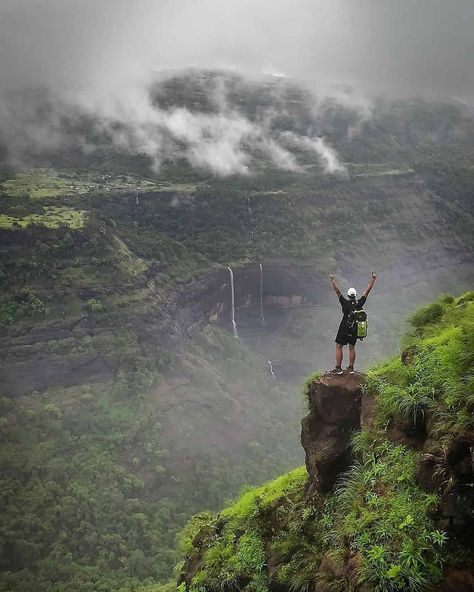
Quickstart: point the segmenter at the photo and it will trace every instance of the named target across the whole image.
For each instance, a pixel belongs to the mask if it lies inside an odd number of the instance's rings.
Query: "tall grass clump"
[[[420,490],[415,479],[416,454],[401,446],[392,443],[363,429],[354,439],[353,445],[357,452],[359,460],[340,480],[336,490],[336,502],[332,510],[337,517],[329,534],[330,547],[343,549],[346,544],[355,558],[356,582],[370,584],[370,588],[380,592],[405,590],[415,592],[440,581],[442,574],[442,547],[446,541],[445,535],[435,529],[428,515],[428,510],[436,501],[436,496],[427,494]]]
[[[414,424],[425,421],[429,429],[430,436],[449,440],[461,432],[474,428],[474,293],[470,292],[459,298],[444,297],[422,308],[411,317],[413,330],[407,341],[409,345],[408,360],[405,365],[397,358],[381,365],[368,373],[366,389],[376,397],[376,419],[378,427],[385,427],[398,418],[411,420]]]
[[[188,555],[196,542],[196,537],[200,537],[203,549],[200,569],[193,578],[190,592],[199,592],[204,589],[241,588],[244,581],[246,590],[254,592],[267,592],[266,554],[264,541],[268,534],[270,517],[275,510],[278,514],[281,528],[285,523],[288,527],[287,535],[297,527],[296,513],[291,510],[303,496],[307,475],[304,467],[300,467],[260,487],[251,489],[242,494],[240,498],[215,517],[207,513],[196,515],[188,524],[180,536],[181,549]],[[279,539],[282,550],[289,545],[284,536]]]

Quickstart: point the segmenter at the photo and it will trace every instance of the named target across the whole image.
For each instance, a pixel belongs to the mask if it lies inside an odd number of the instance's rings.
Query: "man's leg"
[[[356,355],[355,345],[349,344],[349,364],[351,368],[353,368],[355,363]]]
[[[343,356],[343,346],[338,343],[336,343],[336,367],[340,367],[342,366]]]

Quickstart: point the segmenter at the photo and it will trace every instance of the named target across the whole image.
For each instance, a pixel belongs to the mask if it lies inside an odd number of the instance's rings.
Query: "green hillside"
[[[469,567],[469,534],[473,515],[466,514],[462,525],[441,519],[437,510],[448,483],[456,479],[456,470],[449,463],[449,451],[464,437],[472,437],[474,426],[474,326],[474,294],[470,292],[459,298],[444,297],[417,311],[411,318],[412,329],[404,359],[395,358],[367,372],[365,397],[373,401],[373,417],[353,439],[354,465],[339,480],[333,493],[306,497],[304,487],[307,476],[304,468],[297,469],[263,486],[248,491],[218,514],[199,514],[189,522],[181,537],[182,552],[188,557],[185,572],[188,584],[182,583],[178,589],[199,592],[217,589],[263,592],[276,589],[297,591],[358,589],[384,591],[433,590],[441,581],[447,566]],[[431,451],[437,460],[434,478],[440,481],[431,493],[419,487],[421,448]],[[470,477],[463,482],[467,492],[473,483],[471,466]]]
[[[214,349],[212,360],[206,359],[206,351],[194,346],[180,368],[187,398],[180,403],[179,395],[160,403],[160,391],[154,388],[145,397],[139,390],[152,382],[128,384],[123,375],[104,389],[85,386],[51,389],[15,399],[1,397],[0,402],[0,504],[1,526],[0,590],[14,590],[57,591],[135,590],[139,583],[167,578],[176,560],[174,535],[190,515],[204,507],[218,507],[236,492],[244,482],[257,482],[262,475],[270,476],[291,466],[297,454],[297,442],[292,433],[281,434],[291,412],[272,408],[272,400],[286,396],[262,371],[259,359],[223,331],[208,328],[205,337]],[[231,416],[235,413],[231,393],[258,420],[254,426],[248,425],[241,436],[231,429]],[[220,417],[221,427],[214,430],[214,442],[208,443],[209,407]],[[230,379],[233,387],[219,389],[217,383]]]

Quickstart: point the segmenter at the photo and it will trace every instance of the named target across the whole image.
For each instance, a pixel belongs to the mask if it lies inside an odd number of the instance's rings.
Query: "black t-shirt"
[[[355,305],[353,304],[354,300],[346,299],[342,294],[338,297],[341,304],[343,314],[343,318],[341,322],[341,326],[347,326],[348,314],[353,310],[358,310],[362,309],[366,301],[366,296],[362,296],[357,300]]]

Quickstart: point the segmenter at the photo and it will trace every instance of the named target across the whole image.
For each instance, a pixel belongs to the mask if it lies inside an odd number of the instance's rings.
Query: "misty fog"
[[[95,142],[71,131],[81,127],[76,118],[91,115],[99,134],[105,134],[116,146],[149,155],[157,172],[164,158],[185,158],[191,165],[212,171],[215,175],[246,174],[253,168],[248,146],[266,155],[276,167],[295,172],[299,168],[288,145],[314,153],[314,158],[326,172],[340,174],[346,170],[334,150],[316,130],[305,130],[303,135],[271,133],[273,113],[268,110],[252,121],[228,104],[225,89],[215,88],[213,94],[216,109],[211,113],[192,112],[184,108],[163,109],[152,103],[151,88],[181,68],[231,69],[254,81],[276,76],[296,79],[314,94],[314,108],[323,96],[336,96],[339,103],[356,109],[361,119],[370,117],[373,96],[418,96],[471,103],[474,96],[474,77],[470,59],[474,52],[472,29],[474,5],[466,0],[450,5],[439,1],[397,2],[365,0],[357,2],[328,1],[268,2],[202,0],[177,2],[143,0],[132,5],[124,1],[85,2],[28,0],[20,3],[7,0],[0,7],[0,139],[8,148],[8,164],[16,167],[30,164],[31,153],[70,145],[72,135],[82,151],[94,150]],[[64,132],[65,120],[71,125]],[[357,126],[347,132],[357,133]]]
[[[403,93],[473,98],[474,78],[471,62],[474,46],[472,32],[474,5],[468,0],[447,3],[440,0],[397,1],[379,0],[341,1],[308,0],[272,2],[268,0],[206,0],[160,1],[142,0],[132,4],[124,0],[113,1],[27,0],[20,3],[10,0],[4,0],[0,8],[1,69],[0,74],[2,88],[41,84],[66,92],[83,92],[95,98],[108,91],[118,92],[148,78],[151,71],[191,66],[235,68],[251,73],[279,73],[293,77],[313,80],[319,86],[341,83],[352,84],[365,88]]]

